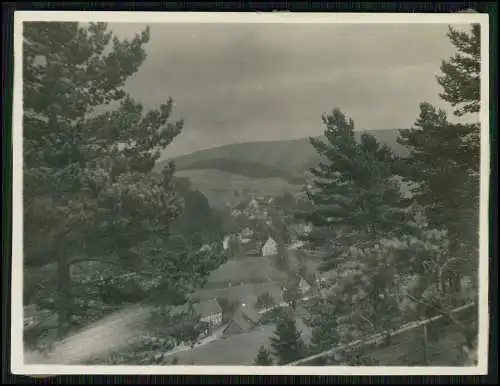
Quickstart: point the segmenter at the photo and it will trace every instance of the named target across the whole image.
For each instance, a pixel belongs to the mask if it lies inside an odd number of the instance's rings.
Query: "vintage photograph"
[[[198,366],[213,366],[215,374],[259,366],[258,374],[299,372],[303,366],[325,372],[325,367],[351,368],[348,373],[371,367],[389,375],[404,366],[426,374],[426,368],[446,368],[449,374],[486,372],[488,353],[488,110],[488,16],[479,14],[411,14],[330,15],[316,23],[313,15],[248,14],[229,19],[223,14],[181,16],[95,13],[16,12],[14,139],[14,227],[12,321],[13,369],[28,374],[47,374],[76,366],[81,373],[126,365],[135,374],[163,371],[196,373]]]

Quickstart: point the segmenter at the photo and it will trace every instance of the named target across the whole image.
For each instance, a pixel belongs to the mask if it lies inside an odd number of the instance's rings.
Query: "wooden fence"
[[[354,341],[296,361],[288,364],[290,366],[304,365],[309,366],[319,365],[378,366],[458,366],[462,365],[465,353],[461,350],[465,342],[464,338],[455,325],[449,318],[443,315],[439,315],[429,319],[406,324],[396,331],[379,333],[363,340]],[[478,312],[476,303],[471,303],[457,308],[450,312],[456,320],[465,325],[477,320]]]

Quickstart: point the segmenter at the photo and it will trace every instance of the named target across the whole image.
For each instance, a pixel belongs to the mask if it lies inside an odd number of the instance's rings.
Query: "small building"
[[[196,314],[200,316],[200,321],[208,324],[212,328],[220,326],[222,323],[222,309],[216,299],[212,299],[192,304],[192,308]]]
[[[223,249],[226,251],[228,251],[230,247],[230,243],[231,237],[230,235],[226,235],[223,240]]]
[[[312,286],[306,280],[299,275],[297,275],[292,279],[293,281],[291,282],[294,286],[296,285],[298,289],[298,294],[299,296],[303,296],[310,292],[312,288]],[[285,294],[288,289],[286,283],[282,288],[282,295],[286,300],[286,298]],[[289,283],[288,285],[290,285],[290,282]]]
[[[275,240],[273,238],[269,237],[262,247],[262,256],[266,256],[275,255],[277,254],[277,244]]]
[[[248,209],[251,210],[255,211],[259,209],[260,206],[255,196],[253,196],[252,199],[248,205]]]
[[[316,277],[316,283],[319,287],[323,287],[327,285],[328,283],[329,282],[335,279],[337,274],[335,270],[328,270],[330,271],[323,272]]]
[[[311,290],[311,286],[304,278],[300,277],[298,285],[300,290],[301,294],[305,294],[309,292]]]
[[[258,326],[260,320],[260,316],[258,312],[250,305],[243,303],[236,310],[228,325],[224,331],[224,334],[229,335],[249,332]]]

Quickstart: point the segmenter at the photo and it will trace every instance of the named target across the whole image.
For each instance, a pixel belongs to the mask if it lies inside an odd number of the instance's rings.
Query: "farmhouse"
[[[236,310],[232,318],[227,327],[224,331],[224,334],[229,335],[249,332],[250,331],[257,327],[260,319],[259,313],[250,305],[246,304],[241,304]]]
[[[297,286],[299,291],[299,294],[302,296],[306,294],[311,290],[312,286],[303,278],[299,275],[298,275],[293,279]],[[285,292],[287,291],[287,287],[283,285],[282,290],[282,294],[285,299]]]
[[[275,255],[277,252],[277,245],[276,241],[273,238],[269,237],[262,247],[262,256],[268,256]]]
[[[299,280],[298,286],[301,294],[305,294],[309,292],[311,288],[311,286],[304,278],[300,277]]]
[[[219,327],[222,323],[222,310],[219,304],[216,299],[212,299],[204,301],[197,303],[193,303],[192,307],[195,313],[200,316],[201,321],[207,323],[211,327]]]

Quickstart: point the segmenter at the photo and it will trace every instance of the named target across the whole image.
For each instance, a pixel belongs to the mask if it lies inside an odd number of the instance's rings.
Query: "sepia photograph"
[[[487,374],[488,360],[489,39],[487,14],[344,14],[79,12],[15,11],[13,146],[12,372],[16,374],[183,374],[454,375]]]

